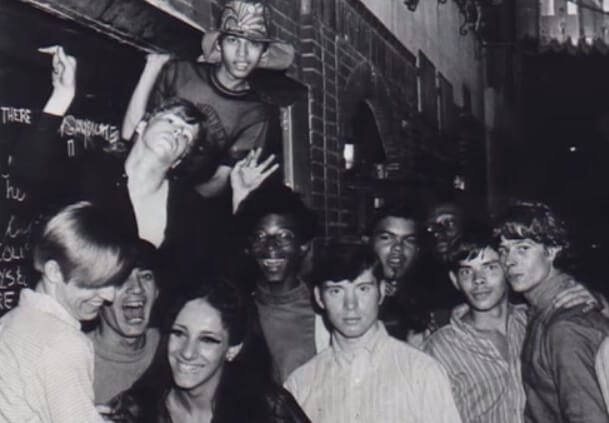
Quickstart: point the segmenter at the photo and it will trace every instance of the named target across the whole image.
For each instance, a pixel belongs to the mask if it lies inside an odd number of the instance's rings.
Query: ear
[[[459,291],[461,291],[461,289],[458,283],[456,275],[454,271],[449,271],[449,277],[454,287]]]
[[[234,346],[230,346],[226,354],[226,360],[230,362],[234,360],[241,350],[243,346],[243,342],[239,344]]]
[[[325,310],[325,306],[322,300],[321,296],[321,292],[319,286],[315,286],[314,289],[314,294],[315,300],[317,304],[321,309]]]
[[[45,278],[49,281],[55,284],[61,283],[65,283],[64,277],[61,271],[59,264],[54,260],[49,260],[44,263],[43,270]]]
[[[361,238],[362,242],[366,244],[369,244],[371,241],[371,237],[367,235],[362,235]]]
[[[310,242],[306,242],[306,243],[300,245],[300,254],[303,256],[307,254],[309,252],[310,248]]]
[[[549,246],[547,248],[546,246],[547,255],[553,263],[560,251],[562,251],[562,247]]]
[[[386,286],[387,282],[385,280],[381,280],[379,283],[379,298],[378,303],[380,306],[383,302],[385,297],[386,291]]]

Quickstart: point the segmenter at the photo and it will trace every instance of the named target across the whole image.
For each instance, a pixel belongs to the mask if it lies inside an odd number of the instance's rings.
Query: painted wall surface
[[[470,34],[463,36],[459,34],[459,28],[461,24],[461,17],[457,7],[452,0],[448,0],[445,4],[441,4],[436,0],[421,0],[414,12],[409,11],[402,0],[360,0],[410,51],[416,54],[420,49],[425,54],[442,74],[453,84],[456,104],[462,105],[462,85],[466,84],[469,88],[472,95],[472,108],[475,115],[480,118],[482,114],[481,93],[479,84],[480,78],[479,61],[476,55],[476,47],[474,37]]]

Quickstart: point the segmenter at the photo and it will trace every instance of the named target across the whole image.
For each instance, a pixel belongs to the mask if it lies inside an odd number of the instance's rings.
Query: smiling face
[[[335,335],[341,338],[351,340],[360,338],[366,334],[378,319],[379,306],[383,299],[382,288],[373,275],[373,271],[370,267],[364,271],[353,281],[346,280],[340,281],[327,281],[315,288],[315,297],[320,307],[325,310],[333,328]]]
[[[508,281],[515,292],[526,293],[538,286],[550,277],[555,272],[554,261],[559,250],[557,247],[547,247],[542,244],[529,239],[508,239],[501,236],[499,251],[501,261],[505,268]]]
[[[397,279],[403,276],[411,267],[418,252],[418,243],[416,231],[416,225],[414,221],[398,217],[389,216],[379,221],[374,230],[372,241],[374,251],[382,265],[384,277],[389,280]]]
[[[219,311],[213,307],[204,299],[199,298],[187,302],[177,316],[172,326],[168,346],[168,358],[176,386],[185,390],[193,391],[210,389],[214,390],[218,385],[229,351],[229,333],[222,321]]]
[[[80,321],[86,321],[96,318],[99,313],[102,306],[107,302],[112,302],[115,296],[116,286],[90,287],[85,287],[73,279],[65,283],[61,282],[56,284],[55,299],[76,319]]]
[[[305,246],[301,244],[298,234],[298,229],[293,218],[287,215],[275,214],[269,214],[260,219],[254,227],[249,241],[250,251],[263,275],[264,280],[269,283],[281,283],[298,272]]]
[[[463,293],[466,298],[467,302],[474,310],[482,312],[492,310],[506,302],[508,290],[504,272],[500,262],[498,253],[494,250],[490,248],[485,248],[476,257],[460,261],[457,270],[451,273],[451,278],[456,287]]]
[[[221,50],[221,63],[218,72],[219,79],[224,82],[228,81],[230,85],[226,88],[238,89],[240,85],[257,66],[265,49],[265,44],[262,42],[257,42],[230,34],[222,35],[217,47]]]
[[[143,335],[148,327],[151,312],[154,302],[158,295],[158,291],[154,275],[151,270],[139,268],[135,268],[122,286],[118,288],[113,303],[105,306],[101,311],[102,325],[109,328],[118,334],[123,337],[138,337]]]
[[[159,113],[153,116],[143,129],[139,129],[141,136],[138,142],[142,142],[147,151],[151,152],[159,161],[169,168],[178,164],[181,159],[186,153],[197,136],[199,129],[199,124],[190,124],[175,114],[168,111]]]

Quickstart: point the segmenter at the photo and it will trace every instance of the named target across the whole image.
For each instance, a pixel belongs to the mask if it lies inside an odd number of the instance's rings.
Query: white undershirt
[[[161,245],[165,238],[165,231],[167,224],[168,181],[164,180],[159,189],[153,192],[142,195],[128,183],[128,191],[135,214],[139,237],[150,242],[157,247]]]

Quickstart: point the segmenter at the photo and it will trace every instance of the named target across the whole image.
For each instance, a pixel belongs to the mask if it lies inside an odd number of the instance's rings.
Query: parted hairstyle
[[[353,281],[367,269],[372,268],[373,274],[378,283],[382,280],[383,272],[378,260],[371,246],[363,243],[344,243],[336,241],[331,241],[320,253],[316,255],[317,260],[313,272],[313,284],[321,289],[324,283],[330,281],[337,282],[345,280]]]
[[[33,260],[35,269],[43,273],[45,263],[51,260],[57,262],[65,282],[73,280],[81,287],[97,287],[122,284],[132,270],[136,256],[136,241],[130,231],[104,209],[89,202],[83,201],[66,206],[50,217],[44,226],[34,246]]]

